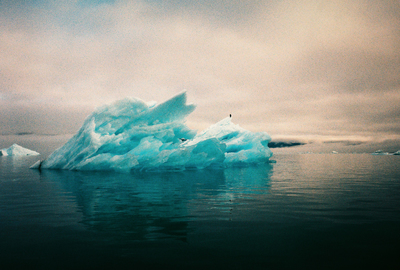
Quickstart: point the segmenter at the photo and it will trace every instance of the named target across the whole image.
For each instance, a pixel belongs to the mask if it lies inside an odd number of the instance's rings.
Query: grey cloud
[[[46,134],[52,135],[57,134],[72,134],[78,131],[84,120],[91,112],[93,110],[86,107],[76,106],[60,106],[48,104],[42,104],[42,106],[26,104],[11,104],[11,106],[2,107],[0,110],[1,115],[0,120],[0,135],[17,134],[23,133]]]
[[[96,106],[127,96],[137,96],[143,99],[162,101],[184,89],[188,89],[189,99],[198,105],[196,110],[187,121],[194,128],[201,129],[231,113],[241,126],[257,131],[263,130],[275,134],[371,134],[375,132],[399,135],[397,127],[398,113],[394,108],[399,100],[400,42],[398,2],[340,1],[329,2],[313,1],[113,1],[101,5],[77,4],[70,0],[57,5],[44,1],[34,5],[1,5],[0,51],[3,52],[0,65],[1,121],[17,126],[25,124],[22,119],[28,117],[34,128],[52,130],[57,124],[66,128],[55,128],[61,132],[78,127],[85,114]],[[42,122],[47,111],[57,116]],[[42,107],[44,103],[53,104],[57,109]]]
[[[336,92],[348,92],[352,93],[369,92],[384,92],[396,90],[400,87],[400,80],[397,74],[400,74],[400,53],[395,52],[389,55],[386,53],[379,54],[373,51],[360,52],[352,50],[327,50],[323,52],[314,51],[303,57],[296,66],[298,69],[292,72],[299,83],[325,82],[333,86]]]

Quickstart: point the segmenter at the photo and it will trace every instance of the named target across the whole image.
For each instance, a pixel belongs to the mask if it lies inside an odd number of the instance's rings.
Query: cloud
[[[192,128],[202,129],[232,113],[235,121],[244,127],[256,131],[266,131],[277,135],[314,134],[342,136],[353,134],[378,136],[400,134],[398,128],[399,112],[396,105],[400,99],[400,83],[398,76],[400,69],[400,9],[397,1],[226,1],[33,1],[28,4],[24,1],[2,1],[0,5],[0,52],[0,96],[2,133],[12,130],[22,131],[27,119],[38,129],[62,133],[69,129],[76,129],[87,114],[95,107],[126,96],[136,96],[146,100],[162,101],[184,89],[188,90],[189,101],[197,103],[197,108],[187,121]],[[42,120],[49,113],[59,116]]]

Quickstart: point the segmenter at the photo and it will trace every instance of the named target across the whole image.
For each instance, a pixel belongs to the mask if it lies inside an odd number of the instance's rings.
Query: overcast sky
[[[84,119],[95,107],[128,96],[161,102],[186,89],[189,103],[196,103],[197,108],[187,120],[189,127],[201,130],[231,114],[235,123],[251,131],[266,131],[272,136],[334,136],[353,138],[400,138],[400,1],[359,0],[349,1],[245,0],[165,1],[159,0],[135,1],[47,0],[40,1],[0,0],[0,134],[7,134],[20,132],[51,133],[76,133]]]

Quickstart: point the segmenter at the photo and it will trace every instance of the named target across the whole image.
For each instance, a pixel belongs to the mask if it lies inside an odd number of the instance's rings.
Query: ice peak
[[[15,143],[8,148],[5,148],[0,150],[0,156],[18,156],[35,155],[39,155],[39,153],[35,151],[25,148]]]

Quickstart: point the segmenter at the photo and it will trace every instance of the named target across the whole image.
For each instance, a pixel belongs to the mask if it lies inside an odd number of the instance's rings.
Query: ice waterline
[[[272,153],[267,144],[271,139],[267,132],[251,132],[240,127],[232,122],[230,116],[224,119],[198,134],[185,125],[185,118],[195,109],[195,105],[186,103],[186,93],[183,92],[158,105],[148,103],[136,98],[126,98],[98,108],[92,114],[87,117],[79,131],[64,145],[55,151],[43,162],[38,161],[30,168],[80,170],[112,170],[122,172],[129,172],[133,170],[142,170],[146,171],[159,170],[170,170],[201,169],[209,167],[225,167],[245,165],[269,162]]]

